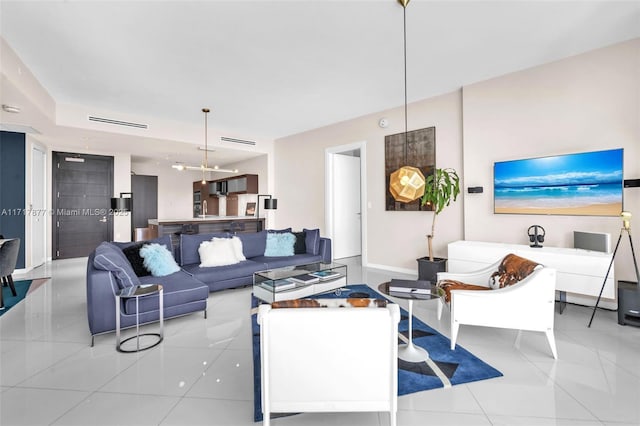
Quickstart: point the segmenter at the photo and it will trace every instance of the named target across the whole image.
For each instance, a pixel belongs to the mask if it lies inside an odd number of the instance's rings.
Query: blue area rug
[[[455,351],[450,351],[450,340],[418,319],[414,315],[412,339],[414,344],[426,349],[429,353],[430,361],[415,363],[398,360],[398,396],[422,391],[503,376],[500,372],[458,345]],[[253,353],[254,379],[254,422],[262,421],[261,395],[260,344],[260,329],[257,323],[257,314],[252,309]],[[386,298],[365,285],[350,285],[338,296],[333,293],[324,294],[313,297],[331,298],[346,298],[353,292],[361,292],[368,293],[371,298]],[[401,320],[399,324],[399,334],[408,337],[408,312],[401,308]],[[252,296],[252,308],[256,308],[261,301]],[[272,414],[273,419],[283,414]]]
[[[0,309],[0,316],[1,316],[18,303],[23,300],[27,293],[32,281],[30,280],[26,280],[24,281],[15,281],[14,284],[16,291],[17,295],[13,296],[9,287],[2,285],[2,291],[4,303],[4,309]]]

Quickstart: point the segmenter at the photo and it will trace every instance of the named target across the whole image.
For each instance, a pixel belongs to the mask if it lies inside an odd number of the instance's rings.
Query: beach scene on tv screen
[[[494,213],[577,215],[619,216],[623,206],[623,148],[613,150],[599,151],[499,162],[494,163]]]

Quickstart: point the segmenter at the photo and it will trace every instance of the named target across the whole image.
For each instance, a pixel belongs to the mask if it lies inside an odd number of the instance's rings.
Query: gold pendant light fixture
[[[202,112],[204,113],[204,149],[199,147],[198,149],[204,151],[203,163],[199,166],[191,166],[185,165],[181,163],[172,165],[172,167],[180,171],[187,170],[202,170],[202,184],[206,184],[206,177],[205,172],[213,172],[234,173],[238,173],[238,169],[222,169],[217,166],[209,167],[208,162],[208,115],[211,109],[207,108],[202,108]]]
[[[390,192],[396,201],[406,203],[411,202],[419,198],[424,194],[426,181],[424,176],[418,168],[410,166],[404,166],[390,174]],[[410,0],[396,0],[403,6],[403,19],[404,25],[403,29],[404,43],[404,111],[405,129],[404,134],[405,164],[407,160],[406,157],[408,129],[407,108],[408,101],[407,98],[407,71],[406,26],[406,8]]]

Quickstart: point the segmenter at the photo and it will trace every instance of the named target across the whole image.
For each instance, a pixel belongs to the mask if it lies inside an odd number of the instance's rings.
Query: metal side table
[[[131,353],[149,349],[158,345],[163,339],[164,332],[163,329],[163,310],[164,306],[163,301],[163,286],[159,284],[149,284],[147,285],[141,285],[125,288],[116,293],[116,349],[120,352]],[[139,316],[139,298],[158,294],[159,302],[159,333],[146,333],[140,334],[139,325],[140,325]],[[122,300],[135,298],[136,310],[135,308],[136,322],[136,332],[134,336],[121,340],[121,331],[120,322],[121,306]],[[158,338],[155,342],[144,347],[140,347],[140,336],[155,336]],[[122,344],[134,338],[136,339],[136,349],[127,350],[121,348]]]

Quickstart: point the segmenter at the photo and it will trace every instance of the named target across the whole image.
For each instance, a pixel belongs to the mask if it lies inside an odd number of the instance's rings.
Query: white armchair
[[[341,308],[337,307],[315,308],[273,308],[269,305],[260,305],[257,319],[260,326],[261,374],[263,425],[269,425],[271,412],[299,412],[386,411],[390,413],[390,425],[396,426],[397,400],[397,332],[400,315],[398,304],[390,304],[380,308]]]
[[[454,351],[460,324],[513,329],[520,330],[516,339],[520,339],[522,330],[540,331],[545,333],[554,358],[558,359],[554,334],[554,314],[556,270],[510,254],[494,264],[478,271],[467,273],[451,273],[445,272],[437,274],[439,289],[450,285],[451,349]],[[522,279],[513,274],[509,276],[514,283],[504,287],[494,278],[504,276],[504,264],[511,258],[530,262],[532,271]],[[437,314],[440,320],[445,300],[444,296],[438,301]],[[480,291],[480,286],[490,291]],[[503,287],[494,289],[492,287]]]

